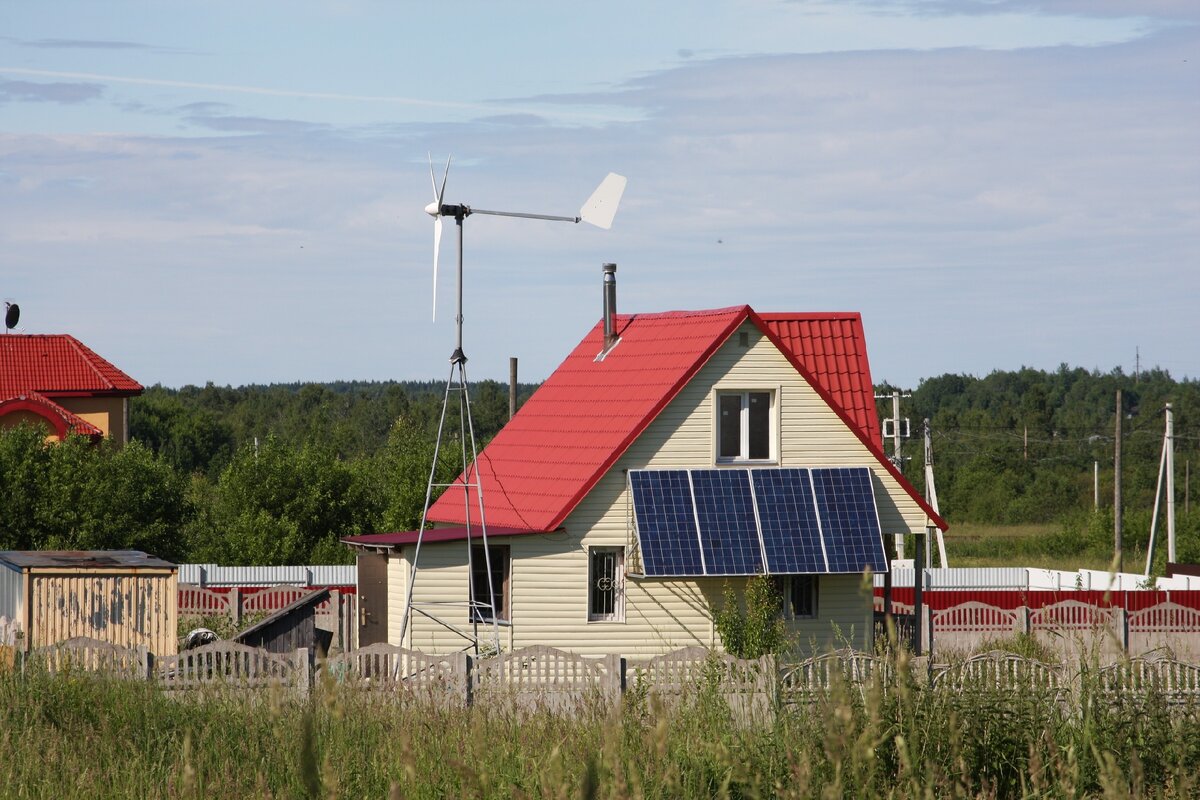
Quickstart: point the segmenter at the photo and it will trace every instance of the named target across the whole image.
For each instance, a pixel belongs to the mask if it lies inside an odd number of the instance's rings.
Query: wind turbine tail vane
[[[610,229],[628,180],[623,176],[610,172],[605,178],[580,209],[579,218],[583,221],[605,230]]]

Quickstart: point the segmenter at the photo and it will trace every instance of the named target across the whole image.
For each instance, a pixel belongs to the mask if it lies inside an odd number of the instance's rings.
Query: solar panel
[[[827,565],[808,470],[796,468],[775,469],[755,469],[750,471],[767,566],[766,572],[772,574],[826,573]]]
[[[691,470],[692,488],[707,575],[753,575],[763,572],[762,549],[747,470],[740,469]]]
[[[692,495],[687,470],[630,470],[629,477],[644,572],[647,576],[669,577],[701,575],[705,574],[696,527]]]
[[[877,572],[886,570],[886,563],[880,526],[874,500],[870,470],[864,467],[847,468],[815,468],[811,470],[812,485],[827,555],[829,573],[861,572],[867,566]]]
[[[774,574],[854,573],[868,567],[878,572],[887,568],[870,471],[867,467],[801,468],[630,470],[629,477],[644,574],[657,577]]]

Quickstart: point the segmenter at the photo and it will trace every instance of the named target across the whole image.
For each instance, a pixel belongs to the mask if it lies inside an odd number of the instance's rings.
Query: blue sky
[[[453,225],[446,228],[437,323],[430,321],[432,232],[427,152],[440,164],[454,155],[445,199],[485,208],[571,215],[609,170],[628,176],[628,189],[613,229],[474,216],[466,224],[465,344],[471,377],[507,379],[508,357],[519,356],[523,380],[543,379],[599,317],[601,263],[617,262],[621,312],[750,305],[762,311],[861,310],[876,380],[910,386],[931,375],[1059,365],[1133,369],[1134,354],[1181,377],[1200,375],[1200,5],[1170,0],[926,0],[557,3],[164,2],[3,2],[0,24],[0,297],[22,304],[21,333],[73,333],[145,384],[234,384],[308,380],[444,378],[453,344]]]

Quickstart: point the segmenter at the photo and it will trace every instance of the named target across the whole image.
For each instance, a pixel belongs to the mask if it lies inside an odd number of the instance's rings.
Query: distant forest
[[[44,449],[37,431],[9,431],[0,441],[0,549],[131,547],[181,561],[238,564],[334,563],[348,561],[351,553],[337,542],[342,536],[414,528],[419,525],[445,383],[431,382],[351,382],[230,387],[151,388],[131,402],[129,447],[90,447],[80,441]],[[1200,536],[1200,515],[1191,511],[1190,468],[1200,465],[1200,381],[1177,381],[1159,369],[1132,376],[1117,370],[1105,373],[1063,366],[1056,371],[999,371],[982,378],[949,374],[923,380],[901,404],[901,417],[910,419],[911,437],[904,440],[905,474],[923,490],[922,419],[930,419],[937,489],[942,512],[949,521],[1008,524],[1058,522],[1102,539],[1111,529],[1116,389],[1123,389],[1123,487],[1127,542],[1145,542],[1160,461],[1165,402],[1173,403],[1181,554],[1187,554]],[[485,380],[471,386],[473,427],[480,448],[501,428],[508,416],[508,386]],[[450,444],[438,472],[447,479],[456,473],[460,422],[454,414],[445,425]],[[1093,465],[1099,462],[1101,511],[1093,513]],[[891,400],[879,401],[880,419],[891,416]],[[518,401],[527,399],[537,387],[522,384]],[[876,394],[889,394],[893,387],[880,385]]]

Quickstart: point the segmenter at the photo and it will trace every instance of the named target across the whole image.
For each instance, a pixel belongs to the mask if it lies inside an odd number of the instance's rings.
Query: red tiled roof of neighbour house
[[[842,408],[839,397],[856,409],[866,402],[863,385],[873,398],[864,347],[851,351],[846,342],[802,348],[799,339],[828,335],[818,323],[822,315],[774,315],[770,323],[746,305],[714,310],[637,315],[618,315],[615,326],[621,341],[599,362],[595,358],[602,348],[603,325],[599,322],[480,454],[478,460],[488,525],[542,531],[554,531],[594,485],[739,326],[749,319],[754,322],[941,528],[946,525],[886,459],[879,444],[877,420],[873,439],[868,414],[861,411]],[[453,490],[443,494],[428,512],[429,521],[464,525],[462,495]],[[787,320],[798,321],[795,331],[785,326]],[[804,366],[810,357],[817,371]]]
[[[143,387],[123,372],[70,335],[9,335],[0,335],[0,396],[8,396],[24,391],[35,391],[47,396],[90,395],[122,396],[141,394]]]
[[[54,427],[56,435],[64,438],[69,432],[95,439],[103,437],[102,430],[37,392],[28,391],[0,398],[0,416],[19,411],[28,411],[44,418]]]
[[[772,313],[759,314],[762,320],[796,358],[841,407],[855,424],[864,431],[872,441],[881,442],[881,433],[868,360],[861,316],[858,312],[800,314]]]

